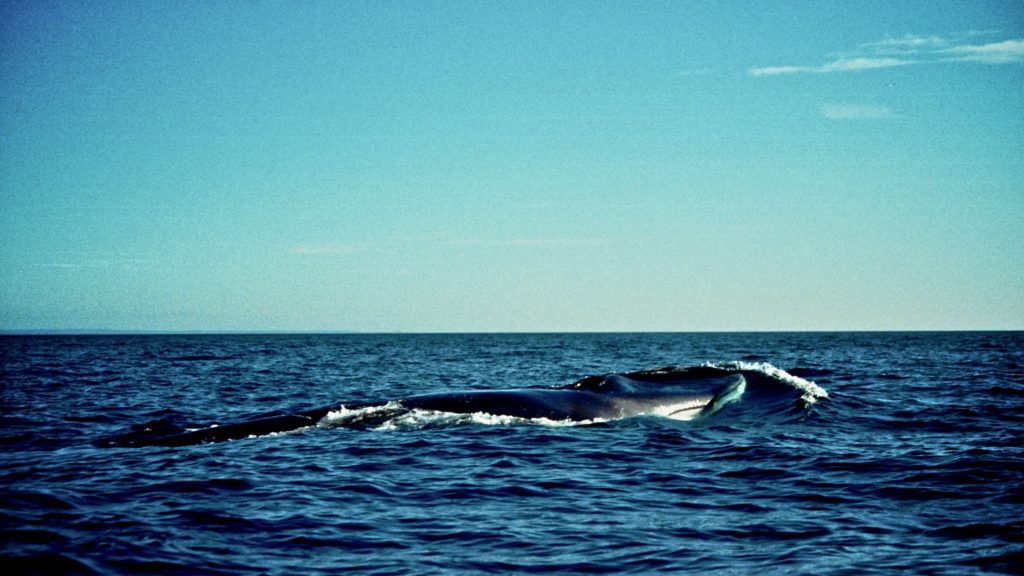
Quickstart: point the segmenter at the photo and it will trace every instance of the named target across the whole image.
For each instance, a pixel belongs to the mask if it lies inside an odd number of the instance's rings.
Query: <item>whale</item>
[[[293,431],[316,425],[330,413],[343,409],[349,412],[378,407],[389,408],[353,422],[351,427],[369,427],[400,414],[415,410],[461,414],[485,414],[535,420],[583,422],[600,422],[640,416],[651,416],[688,420],[713,414],[743,394],[747,383],[741,373],[710,377],[663,369],[621,374],[615,373],[586,377],[562,388],[533,388],[444,392],[415,395],[395,401],[336,404],[305,410],[278,412],[235,423],[188,429],[160,420],[136,426],[128,432],[100,439],[93,444],[103,447],[183,446],[227,441]]]

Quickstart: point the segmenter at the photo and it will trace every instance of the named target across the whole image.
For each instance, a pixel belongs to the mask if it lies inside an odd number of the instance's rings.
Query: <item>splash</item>
[[[701,366],[728,371],[743,371],[754,372],[783,383],[788,384],[802,393],[801,398],[806,404],[812,404],[829,396],[826,390],[813,382],[791,374],[769,363],[764,362],[760,363],[737,361],[712,363],[708,362]]]
[[[316,426],[323,428],[354,427],[372,427],[395,416],[406,413],[407,409],[398,401],[391,401],[383,404],[350,408],[342,404],[338,409],[329,411],[326,415],[317,422]]]

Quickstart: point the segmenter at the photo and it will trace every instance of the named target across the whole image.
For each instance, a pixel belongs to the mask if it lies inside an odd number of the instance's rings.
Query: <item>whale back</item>
[[[565,388],[571,390],[589,392],[600,394],[620,394],[636,392],[636,382],[621,374],[606,374],[597,376],[588,376],[570,385]]]

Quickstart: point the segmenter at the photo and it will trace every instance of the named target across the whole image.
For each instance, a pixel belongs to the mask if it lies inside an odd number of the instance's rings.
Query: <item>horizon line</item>
[[[253,336],[292,335],[296,336],[309,335],[493,335],[620,334],[762,334],[859,333],[967,333],[1024,332],[1024,328],[910,328],[896,329],[892,328],[828,329],[801,329],[669,330],[549,330],[521,331],[503,330],[431,331],[406,331],[400,330],[384,331],[336,330],[272,330],[226,329],[202,330],[153,329],[46,329],[0,329],[0,336],[171,336],[248,335]]]

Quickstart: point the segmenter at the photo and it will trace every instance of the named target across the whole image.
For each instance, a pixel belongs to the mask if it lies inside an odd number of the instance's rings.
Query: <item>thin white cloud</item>
[[[824,65],[817,70],[822,73],[835,72],[843,72],[887,68],[907,65],[915,63],[914,61],[892,58],[854,58],[850,59],[843,59]]]
[[[973,62],[989,64],[1003,64],[1024,62],[1024,40],[1009,40],[979,45],[970,45],[956,46],[942,51],[954,56],[949,60],[965,62]]]
[[[780,75],[804,73],[814,71],[814,68],[794,66],[768,66],[770,67],[753,68],[748,71],[751,76],[761,76]]]
[[[890,68],[918,64],[959,62],[993,64],[1007,64],[1024,62],[1024,39],[1013,39],[981,44],[968,43],[971,38],[991,33],[969,32],[957,34],[951,37],[907,35],[902,37],[885,39],[860,45],[850,53],[838,55],[832,62],[816,66],[792,65],[778,65],[750,68],[747,73],[752,76],[766,76],[800,74],[821,74],[851,72]]]
[[[834,120],[876,120],[898,118],[887,106],[880,106],[853,104],[826,104],[821,107],[822,115],[826,118]]]
[[[917,54],[926,51],[949,47],[950,41],[945,38],[937,36],[918,36],[909,34],[899,38],[886,38],[882,40],[861,45],[858,50],[862,53],[905,55]]]
[[[749,74],[753,76],[759,76],[793,74],[809,73],[820,74],[838,72],[845,72],[902,66],[915,63],[914,61],[891,58],[850,58],[837,60],[818,67],[792,66],[776,66],[750,69]]]

